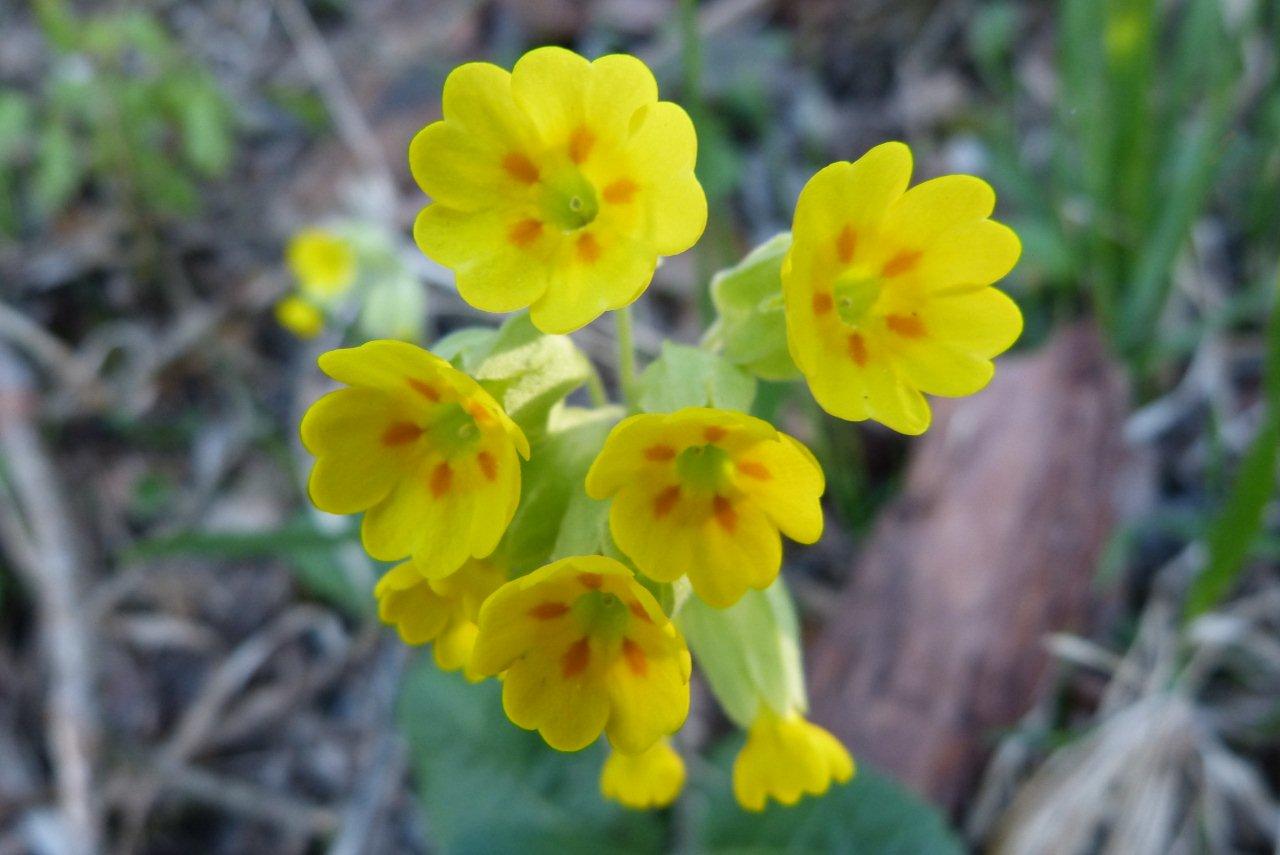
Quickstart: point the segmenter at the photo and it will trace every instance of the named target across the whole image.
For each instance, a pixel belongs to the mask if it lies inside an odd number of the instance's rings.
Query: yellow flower
[[[294,295],[280,300],[275,307],[275,316],[279,324],[299,338],[308,340],[315,337],[323,330],[324,316],[320,309],[301,297]]]
[[[630,305],[650,283],[658,257],[682,252],[695,244],[705,225],[707,201],[693,173],[697,143],[692,123],[678,105],[658,100],[656,82],[647,67],[633,56],[608,55],[591,62],[566,49],[545,46],[525,54],[510,73],[488,63],[469,63],[456,68],[444,83],[442,120],[428,126],[413,139],[408,157],[416,182],[434,201],[419,214],[414,235],[424,254],[455,271],[459,292],[468,303],[487,312],[506,312],[530,306],[533,323],[545,333],[566,333],[586,325],[605,311]]]
[[[395,627],[405,644],[417,645],[433,642],[434,659],[440,668],[447,671],[465,669],[465,676],[474,682],[482,678],[467,667],[477,632],[476,622],[482,602],[507,579],[505,574],[490,561],[471,559],[456,572],[443,578],[429,579],[411,562],[405,562],[389,570],[380,580],[375,589],[380,620]]]
[[[600,783],[601,791],[605,798],[612,799],[627,807],[640,810],[665,807],[674,802],[685,782],[685,769],[683,761],[667,740],[663,738],[642,754],[632,755],[612,750],[603,768]]]
[[[825,487],[823,472],[810,452],[799,442],[760,419],[734,412],[703,408],[688,408],[669,414],[640,414],[624,420],[613,429],[585,479],[587,493],[598,500],[613,496],[609,527],[618,546],[647,577],[667,583],[687,574],[696,593],[710,605],[724,608],[736,602],[748,588],[765,588],[777,577],[781,560],[780,531],[800,543],[814,543],[821,535],[823,520],[819,499]]]
[[[320,368],[333,379],[351,386],[325,395],[308,409],[300,425],[303,444],[317,458],[309,480],[310,498],[319,509],[340,515],[365,511],[361,535],[366,550],[376,559],[389,562],[412,556],[421,574],[435,579],[456,571],[468,557],[484,557],[492,553],[513,515],[520,496],[521,473],[517,453],[527,458],[530,450],[525,436],[488,393],[473,380],[429,352],[403,341],[378,340],[353,348],[330,351],[319,358]]]
[[[298,281],[303,293],[319,301],[329,300],[342,294],[354,283],[356,271],[356,255],[350,243],[341,236],[319,229],[306,229],[296,234],[290,241],[286,250],[286,262],[291,272]]]
[[[782,270],[789,349],[819,404],[832,415],[851,420],[875,419],[904,434],[920,434],[928,428],[932,413],[921,392],[948,397],[968,395],[984,388],[995,370],[990,360],[1010,347],[1022,331],[1022,315],[1008,296],[988,286],[1008,273],[1020,255],[1020,243],[1012,230],[990,219],[995,195],[986,182],[967,175],[947,175],[907,189],[912,167],[911,151],[901,142],[878,145],[855,162],[833,163],[814,175],[800,194],[793,225],[793,244]]]
[[[480,676],[507,672],[503,684],[503,704],[508,717],[519,727],[539,731],[550,747],[573,752],[593,742],[604,730],[615,749],[637,755],[680,727],[688,714],[691,659],[684,641],[652,596],[620,562],[601,556],[564,558],[504,585],[482,605],[471,667]]]
[[[784,805],[794,805],[803,794],[822,795],[834,783],[844,783],[852,778],[855,768],[852,758],[842,744],[826,730],[808,721],[795,710],[781,717],[763,705],[749,731],[746,743],[735,760],[733,768],[733,791],[742,808],[754,811],[763,810],[768,799],[772,798]]]

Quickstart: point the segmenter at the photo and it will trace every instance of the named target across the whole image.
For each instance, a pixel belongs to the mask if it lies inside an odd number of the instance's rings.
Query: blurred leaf
[[[645,412],[670,412],[690,406],[712,407],[749,412],[755,395],[756,380],[718,355],[702,349],[669,341],[664,341],[661,355],[646,367],[637,380],[638,404]]]
[[[495,679],[472,685],[457,675],[440,672],[426,656],[419,656],[402,689],[398,719],[411,747],[419,794],[435,842],[441,851],[459,855],[517,853],[527,855],[574,853],[658,853],[663,851],[665,835],[660,815],[626,810],[602,799],[597,781],[605,753],[599,743],[577,753],[561,753],[548,748],[536,734],[522,731],[508,721],[502,711],[501,686]]]
[[[755,248],[736,266],[716,273],[711,282],[711,296],[719,319],[707,337],[720,346],[727,360],[765,379],[790,379],[798,374],[788,349],[781,280],[781,268],[791,242],[789,233],[782,233]]]
[[[41,218],[51,216],[62,208],[79,185],[82,173],[82,164],[70,131],[65,124],[54,121],[45,125],[38,136],[35,169],[31,186],[32,199]]]
[[[430,349],[436,355],[451,362],[459,369],[468,373],[474,372],[483,356],[488,353],[497,335],[497,328],[475,326],[462,328],[452,332],[435,342]]]
[[[710,855],[830,852],[857,855],[961,855],[966,850],[940,813],[886,776],[861,766],[850,783],[834,786],[821,798],[804,797],[798,804],[787,808],[772,802],[761,814],[743,811],[732,798],[729,767],[742,738],[735,735],[719,746],[717,762],[696,784],[709,801],[704,820],[697,829],[696,851]]]
[[[394,271],[374,279],[365,290],[359,320],[359,327],[362,333],[369,338],[393,338],[415,343],[421,336],[427,313],[427,293],[422,283],[412,276],[402,271]]]
[[[183,147],[188,162],[205,176],[212,177],[222,174],[230,164],[232,156],[232,114],[216,85],[202,74],[194,74],[183,80],[181,85],[171,86],[174,105],[180,122]]]
[[[30,100],[22,93],[15,90],[0,90],[0,166],[16,156],[23,150],[32,131],[33,120]]]

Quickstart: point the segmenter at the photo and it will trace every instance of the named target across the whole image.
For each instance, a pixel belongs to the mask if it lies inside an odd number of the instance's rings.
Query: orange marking
[[[586,263],[591,264],[597,261],[601,253],[601,249],[599,244],[593,234],[585,233],[579,236],[576,245],[577,253],[580,259]]]
[[[491,413],[479,402],[472,400],[465,403],[465,408],[468,414],[479,423],[484,424],[489,423],[492,419]]]
[[[839,234],[836,241],[836,249],[838,258],[840,262],[846,264],[850,263],[853,257],[856,246],[856,235],[850,225],[845,225]]]
[[[384,445],[393,446],[405,444],[416,440],[423,432],[421,428],[410,422],[399,422],[389,425],[382,435],[382,441]]]
[[[923,322],[914,315],[887,315],[884,320],[889,330],[908,338],[918,338],[925,335],[925,328]]]
[[[512,225],[508,231],[507,237],[510,243],[524,249],[537,240],[541,234],[543,226],[541,222],[532,218],[526,218]]]
[[[580,126],[573,131],[570,137],[568,146],[569,156],[573,163],[580,164],[587,158],[596,140],[595,136],[586,126]]]
[[[660,445],[656,445],[648,448],[644,451],[644,455],[647,460],[655,462],[663,462],[671,460],[676,456],[675,450],[668,446]]]
[[[668,514],[679,500],[681,491],[679,486],[672,486],[667,488],[654,499],[654,512],[655,516],[660,518]]]
[[[607,185],[603,191],[603,199],[610,204],[625,204],[631,201],[634,195],[639,189],[637,184],[629,179],[619,179]]]
[[[632,615],[638,619],[651,624],[652,619],[639,601],[634,601],[629,604],[629,609]]]
[[[631,672],[638,677],[644,677],[647,673],[647,657],[642,648],[632,640],[627,638],[623,640],[622,653]]]
[[[440,498],[451,489],[453,472],[448,463],[440,463],[435,468],[432,473],[430,481],[430,488],[432,493],[435,498]]]
[[[506,155],[502,162],[503,168],[510,176],[518,181],[529,184],[537,183],[540,176],[537,166],[525,155],[513,152]]]
[[[773,478],[770,472],[763,464],[753,461],[742,461],[737,464],[738,470],[749,477],[764,481]]]
[[[433,402],[439,402],[440,398],[439,392],[426,382],[412,378],[407,378],[407,384],[417,392]]]
[[[562,672],[564,677],[570,678],[584,671],[590,660],[590,648],[588,639],[584,637],[575,642],[562,657]]]
[[[539,620],[549,620],[557,618],[569,612],[570,608],[567,604],[558,602],[543,602],[528,611],[528,615]]]
[[[815,315],[824,315],[830,312],[834,307],[834,301],[831,294],[823,293],[815,293],[812,299],[812,309]]]
[[[727,430],[718,426],[711,426],[705,429],[704,436],[708,442],[714,443],[724,439],[727,434]]]
[[[482,473],[485,478],[490,481],[495,481],[497,474],[497,464],[492,455],[486,451],[481,451],[477,456],[477,462]]]
[[[590,589],[598,589],[602,587],[603,581],[602,575],[597,573],[581,573],[578,577],[581,584]]]
[[[885,277],[893,277],[906,272],[915,267],[921,257],[921,251],[903,251],[892,258],[882,268],[881,275]]]
[[[730,502],[726,498],[716,495],[713,500],[713,513],[717,523],[728,533],[733,533],[736,527],[737,521],[737,515]]]
[[[848,352],[853,361],[860,366],[864,366],[867,363],[868,355],[863,337],[857,333],[852,333],[848,339]]]

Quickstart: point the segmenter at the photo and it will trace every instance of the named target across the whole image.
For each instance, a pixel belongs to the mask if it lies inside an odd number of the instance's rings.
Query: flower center
[[[480,437],[480,431],[474,417],[458,402],[441,403],[435,408],[426,430],[434,447],[449,456],[469,450]]]
[[[574,231],[592,223],[599,212],[599,202],[595,187],[575,168],[565,168],[543,180],[540,202],[547,220],[564,231]]]
[[[571,610],[585,634],[606,641],[616,641],[624,635],[629,622],[629,613],[627,605],[614,594],[597,590],[593,590],[583,594],[574,601]]]
[[[727,485],[731,483],[732,460],[725,450],[714,444],[687,447],[678,455],[676,461],[676,470],[681,480],[686,486],[711,492],[719,492]]]
[[[837,312],[844,323],[856,326],[863,322],[868,312],[880,296],[882,285],[882,278],[876,275],[869,275],[861,271],[850,269],[836,279],[834,286],[834,296]]]

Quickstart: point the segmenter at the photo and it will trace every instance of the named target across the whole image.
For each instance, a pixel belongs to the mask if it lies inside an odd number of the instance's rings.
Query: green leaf
[[[419,656],[402,689],[398,719],[411,749],[419,796],[439,851],[451,853],[584,853],[661,853],[665,837],[660,815],[626,810],[600,797],[597,780],[605,754],[600,742],[577,753],[559,753],[546,746],[538,735],[515,728],[502,713],[501,686],[495,679],[472,685],[455,674],[441,673],[426,656]]]
[[[850,855],[959,855],[966,851],[940,813],[888,777],[867,768],[859,768],[852,782],[832,787],[824,797],[805,797],[795,806],[785,807],[772,802],[761,814],[743,811],[732,798],[729,768],[731,755],[741,743],[741,737],[732,737],[723,745],[717,762],[695,783],[709,801],[704,820],[697,829],[696,851],[703,853],[785,853],[838,852]]]
[[[36,152],[36,162],[31,187],[33,201],[40,216],[47,217],[57,213],[66,203],[79,185],[83,167],[72,136],[66,125],[56,121],[44,126],[38,138]]]
[[[719,318],[707,337],[720,346],[726,359],[765,379],[789,379],[797,375],[797,370],[789,355],[782,293],[781,268],[791,242],[790,233],[782,233],[752,250],[737,266],[716,273],[711,284],[712,300]]]
[[[32,127],[32,111],[30,102],[24,94],[15,90],[0,90],[0,166],[16,157],[24,148]]]
[[[393,338],[411,342],[419,340],[427,313],[427,293],[422,283],[412,276],[402,271],[394,271],[376,279],[366,288],[359,318],[359,327],[362,333],[370,338]]]
[[[704,406],[748,412],[755,397],[756,380],[717,354],[699,348],[665,341],[661,355],[643,371],[637,381],[639,407],[646,412],[671,412],[685,407]]]
[[[184,153],[187,160],[198,172],[209,177],[215,177],[223,173],[230,164],[233,152],[232,125],[232,114],[229,106],[214,83],[202,74],[196,74],[170,84],[171,96],[179,120]]]
[[[497,335],[497,328],[475,326],[458,329],[438,340],[430,349],[436,355],[452,363],[459,369],[468,373],[473,373],[484,356],[488,353]]]

